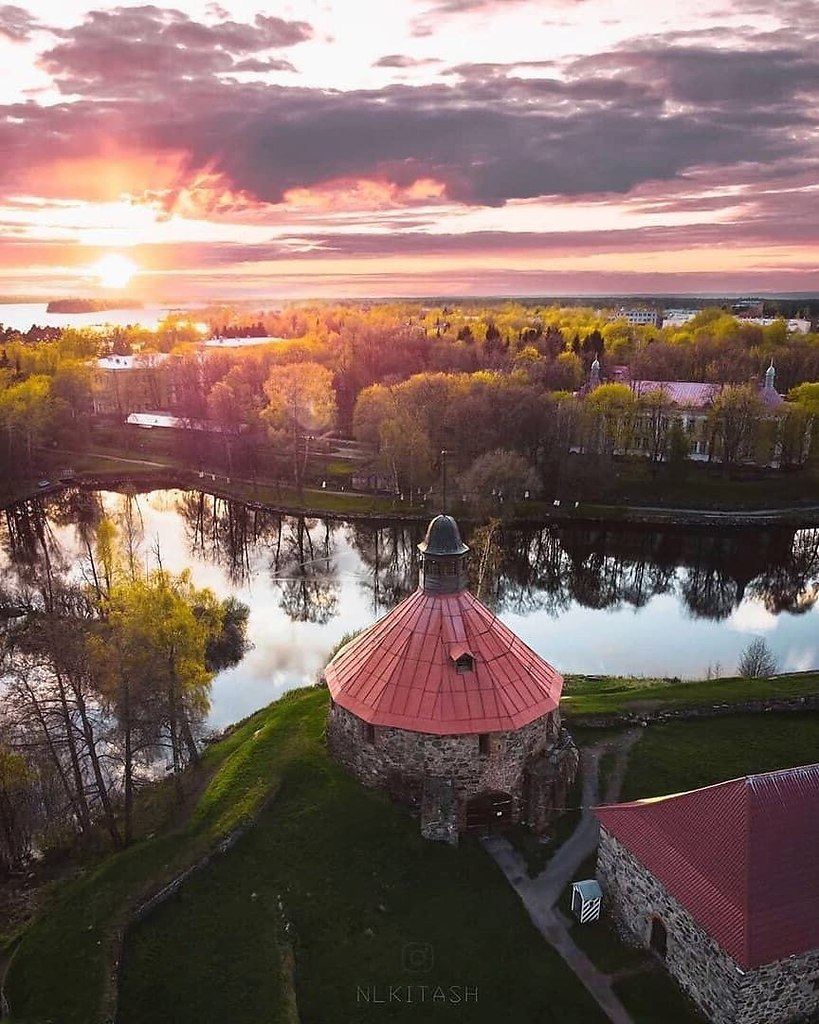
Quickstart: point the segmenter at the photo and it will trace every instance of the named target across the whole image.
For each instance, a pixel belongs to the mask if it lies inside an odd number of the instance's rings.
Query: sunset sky
[[[819,2],[813,0],[302,0],[297,3],[179,0],[172,5],[96,5],[85,0],[36,1],[0,6],[0,294],[98,295],[127,278],[128,259],[138,270],[129,287],[146,300],[335,296],[819,291]]]

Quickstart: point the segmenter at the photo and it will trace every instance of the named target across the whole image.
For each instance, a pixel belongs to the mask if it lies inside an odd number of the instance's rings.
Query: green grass
[[[601,1021],[602,1016],[571,973],[543,943],[505,879],[478,844],[466,841],[457,850],[420,839],[417,822],[378,793],[366,790],[332,764],[317,736],[288,764],[280,789],[254,828],[232,850],[189,881],[180,894],[132,930],[125,952],[119,1024],[148,1024],[152,1022],[258,1024],[286,1020],[286,1011],[277,1000],[282,924],[277,901],[281,898],[295,960],[295,979],[301,1024],[327,1024],[406,1019],[408,1012],[423,1021],[496,1021],[500,1014],[524,1021]],[[390,985],[477,987],[477,1004],[428,1003],[409,1012],[405,1005],[364,1003],[360,993],[375,985],[382,995]],[[405,950],[415,942],[431,949],[432,967],[420,972],[408,969]],[[323,719],[324,701],[316,706]]]
[[[613,986],[615,993],[629,1012],[636,1024],[704,1024],[705,1019],[659,963],[651,965],[650,969],[618,981]]]
[[[749,679],[733,678],[694,682],[619,678],[615,677],[571,677],[565,690],[561,705],[561,712],[566,718],[665,708],[680,708],[781,698],[788,699],[819,694],[819,672],[810,672],[778,676],[767,679]]]
[[[283,765],[322,733],[324,692],[298,690],[240,724],[227,739],[206,749],[202,771],[214,773],[198,801],[190,822],[178,831],[145,839],[88,871],[80,880],[62,886],[23,936],[7,978],[7,989],[16,1020],[45,1024],[90,1024],[102,1018],[110,992],[110,965],[117,952],[117,932],[124,924],[128,911],[212,847],[219,837],[254,815],[280,782]]]
[[[256,825],[228,852],[191,878],[177,895],[129,931],[121,975],[119,1024],[173,1021],[177,1024],[288,1022],[293,1019],[292,984],[297,990],[301,1024],[405,1019],[407,1006],[359,1003],[358,988],[395,985],[477,986],[478,1004],[428,1003],[420,1012],[424,1021],[495,1021],[500,1013],[531,1022],[559,1019],[602,1024],[602,1016],[565,965],[543,943],[505,879],[481,847],[468,841],[456,850],[421,840],[417,822],[377,793],[364,789],[329,761],[323,740],[327,691],[310,689],[293,692],[247,720],[204,754],[206,768],[214,772],[183,829],[143,841],[62,888],[25,933],[7,984],[16,1022],[94,1024],[110,1012],[110,982],[117,929],[125,925],[126,912],[213,845],[220,835],[263,809]],[[409,942],[432,946],[435,966],[429,973],[405,970],[404,951]]]
[[[752,774],[816,762],[819,757],[819,714],[812,712],[796,712],[780,715],[740,715],[651,725],[631,751],[621,799],[628,800],[681,792]]]

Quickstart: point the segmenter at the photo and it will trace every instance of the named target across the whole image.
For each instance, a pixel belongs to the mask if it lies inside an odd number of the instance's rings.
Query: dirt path
[[[615,750],[615,762],[602,799],[606,802],[616,801],[623,783],[630,749],[642,734],[642,729],[632,729],[581,751],[582,805],[583,809],[580,822],[570,838],[561,846],[544,871],[534,878],[529,878],[524,860],[504,837],[492,834],[483,840],[485,847],[498,864],[521,899],[536,927],[577,976],[613,1024],[634,1024],[632,1019],[613,991],[611,977],[598,970],[571,937],[567,924],[557,908],[558,900],[580,865],[596,849],[599,826],[591,811],[591,807],[601,802],[599,792],[599,765],[601,754],[607,750]]]

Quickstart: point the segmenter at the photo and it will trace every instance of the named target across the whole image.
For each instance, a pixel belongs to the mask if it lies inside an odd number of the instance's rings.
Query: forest
[[[426,492],[438,471],[438,452],[446,447],[462,491],[533,495],[563,478],[573,455],[588,454],[586,473],[599,474],[640,435],[647,461],[672,467],[684,463],[693,443],[669,412],[669,399],[658,389],[638,396],[623,380],[692,381],[720,385],[701,439],[707,458],[729,469],[743,461],[767,464],[775,441],[778,465],[799,467],[809,451],[805,441],[819,409],[819,333],[789,334],[784,319],[764,327],[741,321],[720,307],[705,308],[680,328],[633,326],[602,308],[525,305],[508,301],[494,305],[297,304],[274,310],[243,312],[225,306],[169,317],[156,328],[0,330],[0,464],[7,480],[33,477],[48,450],[84,451],[131,444],[121,426],[130,412],[165,411],[181,420],[174,452],[190,467],[217,466],[248,477],[265,472],[303,486],[316,440],[332,435],[359,440],[372,454],[379,487],[397,493]],[[777,388],[789,400],[773,413],[758,400],[759,384],[773,361]],[[206,346],[207,338],[276,338],[240,348]],[[578,402],[595,358],[602,365],[602,386]],[[127,371],[100,370],[95,361],[103,356],[132,358]]]

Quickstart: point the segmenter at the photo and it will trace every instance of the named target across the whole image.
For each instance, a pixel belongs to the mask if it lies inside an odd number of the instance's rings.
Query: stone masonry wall
[[[669,971],[714,1024],[777,1024],[806,1019],[819,1010],[819,949],[744,972],[647,869],[602,827],[596,872],[608,907],[621,931],[631,940],[648,947],[652,918],[660,917],[667,930],[666,964]]]
[[[816,1020],[819,1015],[819,949],[804,954],[766,965],[747,972],[741,980],[741,1010],[737,1024],[778,1024],[789,1021]]]
[[[604,893],[605,905],[614,918],[620,931],[633,942],[648,948],[653,917],[660,917],[667,931],[667,945],[665,962],[669,971],[714,1024],[738,1024],[737,1012],[740,1000],[741,977],[734,962],[647,870],[617,841],[601,827],[597,866],[597,876]]]
[[[489,734],[489,754],[480,754],[479,734],[440,736],[387,727],[374,726],[374,742],[369,741],[367,723],[332,701],[328,724],[328,743],[331,755],[365,784],[385,789],[395,798],[420,808],[424,778],[451,778],[460,807],[460,819],[463,827],[466,801],[472,796],[487,791],[507,792],[513,798],[512,820],[520,820],[523,805],[525,768],[527,760],[540,754],[547,754],[556,742],[560,728],[558,711],[554,711],[517,730]]]

